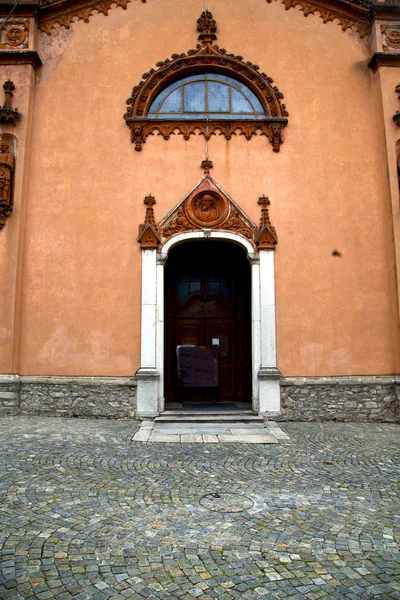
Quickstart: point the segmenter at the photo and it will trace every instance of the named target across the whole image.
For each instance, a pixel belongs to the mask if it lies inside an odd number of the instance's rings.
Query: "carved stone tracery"
[[[243,60],[242,56],[231,54],[213,43],[216,38],[216,23],[209,11],[204,11],[197,23],[201,44],[185,53],[173,54],[171,58],[157,63],[157,68],[143,74],[141,82],[133,88],[131,96],[127,101],[128,108],[124,117],[131,130],[131,138],[136,150],[140,151],[148,136],[157,132],[167,141],[176,131],[187,140],[192,135],[197,133],[207,137],[220,133],[228,140],[238,132],[249,140],[258,133],[267,137],[272,145],[275,152],[279,151],[282,141],[282,132],[288,121],[288,113],[285,105],[281,102],[283,95],[273,83],[272,79],[260,70],[259,66]],[[160,119],[151,119],[147,117],[152,102],[169,83],[188,75],[205,72],[210,71],[226,74],[240,81],[253,91],[262,104],[266,117],[258,120],[247,120],[238,118],[233,120],[216,119],[202,120]]]

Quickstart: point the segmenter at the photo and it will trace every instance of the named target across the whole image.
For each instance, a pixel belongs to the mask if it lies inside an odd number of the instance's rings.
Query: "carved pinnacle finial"
[[[269,213],[268,206],[270,205],[270,201],[269,198],[264,195],[258,199],[258,204],[262,207],[261,211],[260,224],[260,228],[270,225]]]
[[[269,198],[264,195],[258,199],[258,204],[262,206],[266,206],[270,205],[270,201]]]
[[[0,109],[0,123],[12,123],[15,125],[19,120],[21,115],[17,110],[12,108],[12,104],[13,90],[15,90],[15,85],[11,80],[7,80],[3,85],[5,97],[4,105]]]
[[[216,33],[217,29],[217,25],[215,21],[211,12],[206,9],[201,15],[197,21],[197,30],[199,33],[198,39],[203,42],[212,42],[217,39]]]
[[[146,196],[144,200],[144,204],[150,207],[156,204],[156,202],[155,197],[150,194],[151,195]]]
[[[257,248],[260,249],[266,248],[273,249],[276,245],[278,240],[275,228],[272,225],[270,221],[268,207],[270,204],[269,198],[264,195],[258,199],[258,205],[262,206],[261,210],[260,225],[256,229],[254,238]]]
[[[146,212],[144,224],[139,225],[139,231],[138,240],[142,249],[147,248],[158,248],[161,242],[158,228],[155,223],[154,212],[153,207],[156,203],[155,197],[150,194],[144,198],[144,203],[146,206]]]
[[[144,204],[147,206],[146,210],[145,221],[145,225],[148,224],[155,225],[154,211],[153,207],[156,203],[155,197],[150,194],[150,195],[146,196],[144,200]]]
[[[208,159],[204,159],[201,164],[201,168],[204,170],[204,174],[207,175],[211,172],[210,171],[213,167],[214,166],[212,161]]]

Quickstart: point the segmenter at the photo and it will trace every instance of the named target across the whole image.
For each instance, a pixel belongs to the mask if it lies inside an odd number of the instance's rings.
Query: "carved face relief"
[[[208,193],[196,199],[194,213],[199,220],[207,223],[212,222],[218,219],[219,215],[219,211],[215,205],[215,199],[211,197]]]
[[[223,198],[214,192],[205,190],[190,198],[186,206],[186,211],[188,219],[198,226],[203,227],[213,227],[219,224],[227,218],[228,208]]]
[[[400,27],[397,25],[385,25],[381,27],[382,39],[382,43],[384,51],[387,52],[400,51]]]

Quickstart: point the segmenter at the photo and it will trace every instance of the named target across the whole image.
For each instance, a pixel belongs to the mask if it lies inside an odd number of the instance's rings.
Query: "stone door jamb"
[[[213,239],[239,244],[246,252],[251,266],[252,375],[252,410],[260,415],[273,416],[280,412],[280,373],[276,366],[276,332],[274,266],[274,249],[260,249],[257,254],[248,240],[240,234],[206,230],[182,233],[171,238],[161,246],[159,253],[155,248],[142,248],[142,293],[141,316],[141,366],[137,372],[137,404],[136,417],[141,418],[157,417],[165,409],[164,394],[164,269],[168,254],[172,247],[190,240]]]

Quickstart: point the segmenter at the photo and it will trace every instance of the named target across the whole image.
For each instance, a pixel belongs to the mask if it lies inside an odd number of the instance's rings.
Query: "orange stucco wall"
[[[204,138],[174,136],[167,142],[156,136],[148,138],[142,152],[135,152],[123,117],[126,99],[144,72],[173,53],[183,52],[197,45],[196,20],[204,7],[196,0],[155,1],[130,3],[127,10],[112,9],[107,17],[95,14],[88,23],[78,22],[52,36],[38,35],[38,51],[44,64],[36,78],[26,204],[25,231],[22,254],[16,371],[22,374],[85,375],[131,375],[139,368],[141,253],[135,237],[144,216],[143,196],[151,193],[157,198],[156,219],[171,209],[200,178],[205,148]],[[221,0],[209,4],[218,25],[218,44],[261,66],[283,92],[290,116],[280,153],[274,153],[266,138],[235,136],[228,142],[221,136],[213,136],[208,148],[214,164],[212,175],[255,221],[259,219],[258,197],[264,193],[271,198],[271,217],[280,237],[275,256],[278,366],[284,375],[389,374],[398,370],[398,316],[392,218],[380,90],[376,77],[367,66],[371,54],[367,42],[331,23],[324,24],[316,15],[305,18],[299,10],[285,11],[281,4],[255,0]],[[14,214],[0,236],[0,260],[7,260],[7,237],[11,232]],[[8,371],[8,357],[0,366]]]

